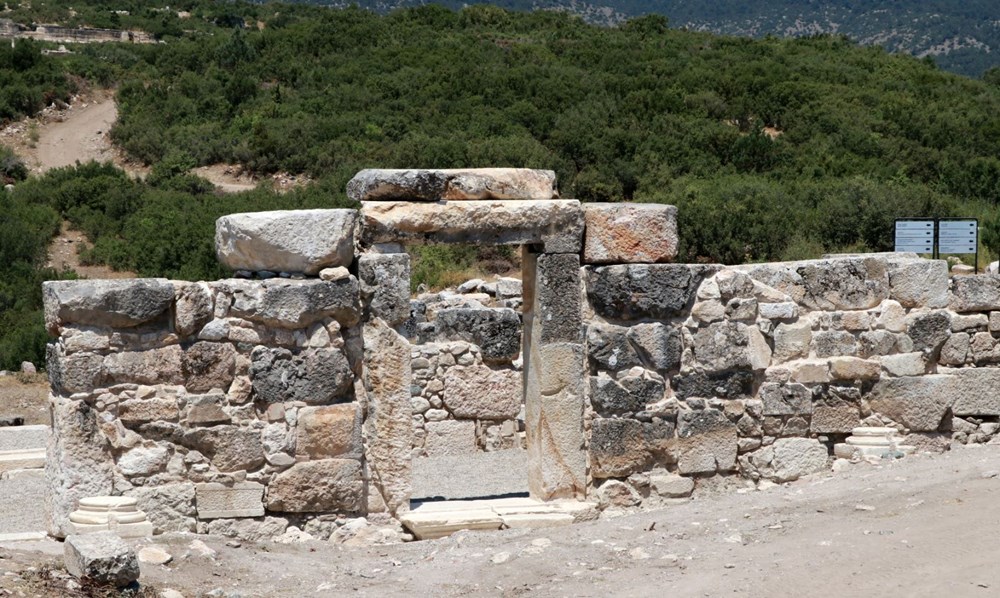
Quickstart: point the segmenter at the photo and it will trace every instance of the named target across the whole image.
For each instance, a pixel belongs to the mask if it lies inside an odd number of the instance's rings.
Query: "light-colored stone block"
[[[548,170],[536,170],[520,168],[484,168],[474,169],[368,169],[358,172],[347,184],[347,196],[356,201],[425,201],[452,200],[541,200],[558,198],[555,172]]]
[[[484,365],[476,365],[467,367],[450,367],[445,374],[443,398],[445,406],[458,418],[485,420],[508,420],[516,417],[521,408],[523,400],[522,373],[511,369],[494,370]]]
[[[658,263],[669,262],[676,256],[678,244],[677,225],[677,210],[674,206],[659,204],[613,203],[588,203],[583,206],[586,226],[583,251],[583,262],[590,264],[621,263]]]
[[[47,439],[50,427],[46,425],[25,425],[21,426],[0,427],[0,451],[27,450],[38,449],[45,450]]]
[[[428,422],[424,426],[426,431],[425,446],[428,455],[433,457],[438,456],[468,454],[476,452],[475,422],[470,420],[444,420],[446,421]]]
[[[835,380],[875,380],[879,378],[880,374],[880,365],[878,361],[870,361],[855,357],[833,357],[829,359],[831,376]]]
[[[216,221],[216,254],[221,263],[234,270],[266,271],[301,273],[312,275],[327,267],[349,266],[353,260],[354,232],[357,220],[357,211],[348,209],[306,209],[234,214],[221,217]]]
[[[220,518],[259,517],[264,516],[264,506],[263,502],[264,486],[254,482],[244,482],[228,486],[218,483],[204,483],[195,485],[198,518],[202,520]]]
[[[918,376],[924,374],[926,369],[923,352],[912,352],[909,353],[881,356],[880,361],[883,371],[889,375],[898,377],[907,376]]]

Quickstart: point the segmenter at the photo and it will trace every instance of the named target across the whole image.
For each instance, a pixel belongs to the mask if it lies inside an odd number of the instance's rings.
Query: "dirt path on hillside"
[[[85,104],[73,110],[61,121],[55,121],[39,126],[39,137],[34,157],[38,169],[43,172],[52,169],[72,165],[78,162],[84,163],[93,160],[100,162],[113,161],[112,147],[108,133],[117,118],[117,107],[111,96],[102,96],[96,101]]]
[[[460,532],[446,539],[388,546],[346,547],[318,541],[290,544],[236,542],[201,536],[213,551],[205,555],[190,547],[194,535],[158,535],[154,541],[175,556],[167,566],[143,566],[142,582],[160,588],[174,588],[189,598],[214,590],[216,596],[464,596],[695,597],[908,596],[995,597],[1000,587],[996,533],[1000,524],[1000,445],[958,449],[943,455],[921,455],[879,465],[857,464],[839,472],[822,473],[782,486],[757,491],[737,479],[738,492],[715,493],[697,490],[695,500],[663,510],[629,514],[568,527],[483,533]],[[26,595],[38,595],[5,571],[19,571],[45,563],[61,564],[61,545],[49,542],[0,545],[0,588],[27,589]]]

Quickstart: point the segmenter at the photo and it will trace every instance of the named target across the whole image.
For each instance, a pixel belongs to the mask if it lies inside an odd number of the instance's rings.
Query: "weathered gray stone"
[[[369,253],[361,256],[358,261],[358,277],[360,282],[361,296],[370,317],[379,317],[391,325],[397,325],[410,317],[410,257],[407,253],[389,254],[375,254]]]
[[[170,398],[145,398],[143,399],[131,399],[123,401],[118,404],[118,414],[121,421],[127,426],[132,427],[156,421],[177,422],[180,414],[176,399]]]
[[[51,403],[53,433],[49,436],[45,464],[46,481],[50,491],[46,493],[46,512],[49,534],[61,538],[73,532],[69,522],[69,513],[76,509],[78,500],[90,496],[112,495],[113,486],[113,459],[107,442],[99,427],[95,411],[84,402],[57,398],[52,398]]]
[[[665,264],[643,265],[634,264],[593,267],[585,268],[588,299],[598,315],[611,319],[634,320],[646,318],[657,319],[668,319],[682,315],[688,307],[703,279],[714,273],[720,267]]]
[[[582,343],[582,315],[580,294],[581,282],[579,256],[574,254],[543,254],[536,257],[526,285],[532,285],[533,314],[536,321],[545,323],[540,328],[539,343]]]
[[[526,449],[515,448],[495,451],[457,454],[434,457],[421,457],[413,460],[413,499],[439,498],[454,499],[477,498],[527,493],[528,489],[526,472],[528,468]]]
[[[949,308],[956,312],[982,312],[1000,309],[1000,275],[992,274],[977,276],[956,276],[952,281],[952,290]]]
[[[130,383],[150,385],[163,384],[178,385],[184,383],[184,376],[182,366],[184,355],[180,346],[176,345],[142,351],[125,351],[118,353],[111,353],[104,358],[104,370],[108,378],[116,383]]]
[[[955,372],[946,388],[943,400],[951,405],[954,414],[960,416],[1000,416],[1000,368],[970,368],[959,370]]]
[[[168,451],[165,447],[153,445],[146,447],[141,446],[131,449],[119,457],[117,464],[121,474],[128,476],[148,476],[163,470],[166,466],[170,456]]]
[[[196,334],[212,319],[213,311],[213,302],[211,294],[207,286],[203,283],[174,282],[175,292],[174,317],[175,329],[178,335],[186,337]]]
[[[359,284],[356,278],[350,277],[332,281],[326,281],[313,279],[301,280],[273,279],[258,283],[241,283],[237,281],[231,284],[234,295],[231,311],[233,315],[254,322],[277,328],[303,328],[327,318],[334,318],[343,326],[351,326],[359,322],[361,314]]]
[[[360,513],[364,507],[364,493],[360,462],[352,459],[323,459],[299,463],[276,475],[268,486],[266,502],[267,511],[300,513],[332,511],[346,513]]]
[[[92,534],[69,536],[64,544],[64,563],[68,572],[75,577],[95,585],[111,585],[117,587],[124,587],[138,580],[140,573],[139,561],[136,552],[123,540],[112,532],[97,532]]]
[[[225,394],[207,394],[205,395],[190,395],[186,397],[188,407],[186,412],[185,421],[188,425],[211,425],[231,423],[232,419],[223,408],[225,404]]]
[[[220,518],[259,517],[264,516],[263,496],[265,487],[257,482],[243,482],[227,486],[220,483],[205,483],[197,484],[195,488],[198,519],[202,520]]]
[[[591,475],[595,478],[626,477],[634,473],[644,470],[649,456],[644,438],[642,424],[636,420],[624,419],[597,418],[592,423],[589,448],[591,468]]]
[[[187,348],[184,352],[181,365],[186,389],[193,393],[205,393],[214,389],[227,390],[235,378],[236,349],[230,344],[199,341]]]
[[[60,327],[73,323],[120,328],[131,328],[150,321],[165,313],[174,301],[174,286],[165,279],[124,279],[120,280],[97,280],[51,281],[42,284],[46,328],[53,334],[58,334]]]
[[[852,356],[856,354],[858,349],[856,337],[851,333],[843,331],[821,331],[813,335],[813,349],[817,357]]]
[[[680,331],[658,322],[653,323],[639,324],[628,328],[626,336],[644,366],[662,373],[677,369],[680,365],[683,345]]]
[[[445,405],[455,417],[482,420],[507,420],[516,418],[521,408],[523,399],[522,373],[509,369],[494,370],[484,365],[450,367],[444,375],[444,389],[442,397]]]
[[[285,518],[267,516],[262,518],[213,519],[204,524],[203,533],[234,538],[247,542],[259,542],[265,540],[272,540],[283,534],[288,526],[288,522]]]
[[[781,384],[768,382],[761,385],[759,392],[759,397],[763,403],[763,415],[799,415],[812,413],[812,396],[810,390],[802,384],[793,383]]]
[[[521,321],[517,312],[509,308],[481,309],[457,308],[448,308],[437,311],[437,336],[439,340],[463,340],[479,346],[485,360],[507,360],[516,358],[521,349]]]
[[[580,202],[575,200],[509,201],[445,201],[421,204],[398,202],[363,202],[361,213],[362,221],[361,246],[367,247],[378,243],[395,242],[408,243],[454,243],[484,245],[542,245],[547,253],[580,253],[585,222]]]
[[[641,364],[639,357],[627,337],[627,329],[623,327],[596,323],[591,323],[587,329],[587,346],[589,359],[593,367],[605,370],[616,371],[630,368]]]
[[[411,486],[411,453],[413,429],[411,421],[410,393],[411,379],[411,360],[409,343],[380,319],[375,319],[364,326],[364,388],[367,394],[367,417],[365,421],[365,453],[370,478],[368,511],[387,510],[394,513],[409,506]]]
[[[757,328],[734,322],[717,322],[697,331],[694,336],[694,354],[697,361],[709,372],[715,372],[733,369],[748,369],[759,370],[764,369],[769,365],[772,351]]]
[[[963,333],[956,333],[949,336],[942,346],[938,361],[944,365],[961,365],[965,364],[970,351],[971,345],[970,335]]]
[[[937,431],[948,409],[953,401],[947,394],[953,379],[947,375],[926,375],[917,377],[906,377],[883,379],[876,383],[867,399],[872,410],[914,431]]]
[[[883,371],[891,376],[901,377],[902,376],[918,376],[925,373],[926,366],[923,354],[920,352],[912,352],[894,355],[887,355],[880,358],[880,361]],[[942,353],[942,358],[945,353],[943,348]]]
[[[348,394],[355,380],[349,363],[343,353],[336,349],[306,349],[296,354],[287,349],[278,348],[256,347],[251,354],[250,376],[257,399],[266,403],[275,403],[298,400],[311,404],[327,404],[335,402]]]
[[[536,170],[520,168],[484,168],[480,169],[366,169],[357,173],[347,184],[347,196],[355,201],[423,201],[432,202],[440,200],[537,200],[558,198],[555,172],[548,170]]]
[[[353,262],[354,231],[357,221],[357,211],[348,209],[307,209],[234,214],[221,217],[216,222],[215,248],[218,259],[225,266],[234,270],[266,271],[314,274],[327,267],[348,266]]]
[[[677,225],[677,210],[674,206],[659,204],[613,203],[588,203],[583,205],[586,227],[584,239],[583,262],[590,264],[626,263],[656,263],[669,262],[676,256],[678,244]]]
[[[881,369],[879,362],[866,360],[860,358],[848,356],[840,356],[829,359],[831,379],[836,380],[861,381],[876,380],[879,378]]]
[[[774,319],[784,320],[797,318],[799,314],[798,305],[793,302],[780,302],[778,303],[758,303],[758,311],[761,318]]]
[[[654,403],[663,398],[665,389],[663,381],[653,378],[647,378],[635,376],[627,376],[618,382],[604,375],[590,377],[591,401],[595,409],[603,415],[609,415],[640,412],[644,410],[647,404]]]
[[[46,369],[53,393],[68,395],[78,392],[89,392],[100,386],[104,380],[103,366],[105,358],[99,354],[88,352],[82,352],[65,355],[60,349],[57,343],[51,341],[46,348]]]
[[[862,332],[860,336],[858,353],[861,357],[866,358],[877,356],[882,356],[891,354],[897,347],[898,339],[896,334],[885,330],[875,330],[871,331]]]
[[[774,347],[772,358],[775,363],[781,363],[785,361],[806,357],[809,353],[812,336],[811,326],[807,321],[791,323],[781,323],[774,329],[773,336]]]
[[[989,316],[986,314],[972,314],[968,315],[951,315],[951,328],[952,332],[972,331],[973,333],[976,329],[983,330],[987,330],[989,323]]]
[[[297,425],[296,455],[310,459],[338,458],[351,458],[360,459],[362,454],[362,413],[358,403],[345,403],[329,406],[300,408],[298,412]]]
[[[650,475],[650,484],[653,490],[662,498],[683,498],[691,495],[695,487],[695,483],[692,478],[675,475]]]
[[[220,471],[227,472],[243,470],[251,471],[264,464],[264,452],[260,434],[257,430],[224,425],[190,430],[183,435],[183,444],[204,454]]]
[[[796,273],[801,277],[804,293],[799,303],[810,309],[826,311],[868,309],[875,307],[889,296],[889,279],[887,265],[883,259],[868,257],[808,261],[796,266]]]
[[[424,446],[428,456],[433,457],[475,453],[476,446],[475,422],[471,420],[443,420],[445,421],[427,422],[425,426],[426,434]]]
[[[809,432],[820,434],[847,434],[860,425],[860,411],[858,403],[844,400],[836,396],[837,392],[829,392],[828,396],[814,403],[810,420]]]
[[[973,335],[969,344],[969,348],[975,365],[986,365],[1000,361],[1000,345],[990,332],[978,332]]]
[[[736,371],[716,373],[695,372],[676,376],[672,379],[672,384],[679,399],[696,398],[735,398],[751,394],[753,385],[753,373],[749,371]]]
[[[737,452],[737,429],[720,410],[687,411],[680,413],[678,419],[678,471],[682,474],[713,473],[717,471],[729,471],[735,467]]]
[[[196,532],[195,484],[188,482],[181,482],[154,486],[144,486],[136,487],[126,491],[124,495],[136,498],[138,509],[146,513],[148,520],[152,523],[154,534],[160,534],[170,532]]]
[[[947,262],[943,260],[908,259],[904,260],[889,259],[889,276],[890,298],[909,308],[940,308],[947,307],[949,299],[948,293],[949,279]]]
[[[913,351],[923,351],[929,355],[937,355],[941,347],[951,334],[950,316],[948,312],[943,310],[915,316],[911,319],[907,327],[907,333],[913,342]]]

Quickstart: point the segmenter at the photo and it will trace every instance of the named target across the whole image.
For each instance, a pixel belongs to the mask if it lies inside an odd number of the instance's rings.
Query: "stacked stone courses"
[[[540,500],[575,499],[633,504],[683,497],[707,476],[737,473],[753,480],[788,481],[828,467],[834,448],[860,426],[890,427],[917,450],[945,450],[952,442],[987,443],[1000,429],[1000,277],[949,277],[946,263],[905,254],[863,254],[799,262],[732,266],[673,264],[678,242],[675,207],[652,204],[587,204],[560,198],[553,172],[518,169],[362,171],[347,185],[360,210],[310,210],[230,215],[217,222],[216,248],[221,261],[243,277],[199,283],[154,279],[48,282],[43,285],[53,423],[46,466],[50,495],[50,533],[63,538],[80,498],[109,495],[135,497],[157,532],[194,531],[249,537],[279,535],[290,525],[328,536],[344,516],[395,519],[407,512],[415,485],[432,497],[436,486],[412,478],[456,462],[505,463],[512,480],[486,483],[492,493],[527,492]],[[508,244],[522,247],[523,287],[514,280],[469,285],[462,293],[410,294],[410,264],[404,243]],[[437,496],[464,497],[452,481]]]

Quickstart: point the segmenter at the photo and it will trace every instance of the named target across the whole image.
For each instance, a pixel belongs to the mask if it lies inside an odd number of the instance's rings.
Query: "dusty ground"
[[[48,382],[43,373],[28,377],[21,375],[10,374],[5,376],[0,376],[0,417],[17,416],[23,417],[25,425],[41,424],[50,425],[50,418],[48,408],[48,397],[49,387]],[[29,380],[23,383],[22,379]]]
[[[143,566],[143,582],[161,588],[172,587],[190,598],[217,588],[244,596],[385,596],[521,596],[778,596],[922,596],[977,597],[996,596],[1000,586],[996,540],[1000,493],[1000,446],[990,446],[931,456],[919,456],[879,466],[860,464],[838,473],[820,474],[791,484],[762,491],[729,492],[709,495],[666,509],[547,530],[463,533],[441,540],[357,549],[317,542],[288,545],[243,543],[239,548],[227,546],[225,538],[203,538],[217,554],[203,557],[190,548],[193,536],[175,535],[156,539],[175,556],[167,566]],[[3,573],[58,560],[58,543],[7,544],[0,548],[0,588],[24,588],[24,582]]]

